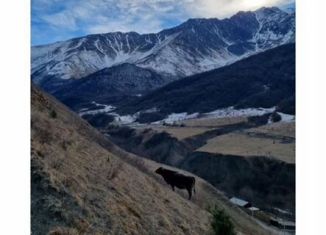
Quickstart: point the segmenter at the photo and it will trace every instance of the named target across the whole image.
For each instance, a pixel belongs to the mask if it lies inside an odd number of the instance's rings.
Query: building
[[[248,209],[250,212],[252,216],[253,216],[255,212],[259,211],[260,209],[256,207],[249,207]]]
[[[288,230],[295,230],[295,222],[283,220],[284,219],[276,218],[275,217],[270,219],[270,224],[281,229]]]
[[[236,197],[232,197],[230,200],[230,202],[240,207],[248,208],[251,207],[251,203]]]

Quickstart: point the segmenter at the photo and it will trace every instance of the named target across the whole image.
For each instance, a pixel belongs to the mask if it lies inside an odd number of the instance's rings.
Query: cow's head
[[[160,167],[154,172],[161,175],[163,171],[163,169],[164,168]]]

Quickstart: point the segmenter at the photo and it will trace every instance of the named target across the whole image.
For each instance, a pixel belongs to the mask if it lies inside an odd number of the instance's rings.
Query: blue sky
[[[37,45],[49,43],[90,34],[118,31],[126,32],[131,31],[135,31],[141,33],[157,32],[165,28],[173,27],[190,18],[202,17],[203,18],[215,17],[222,18],[230,16],[240,10],[254,10],[263,6],[282,6],[293,2],[293,0],[32,0],[31,24],[32,34],[32,44]]]

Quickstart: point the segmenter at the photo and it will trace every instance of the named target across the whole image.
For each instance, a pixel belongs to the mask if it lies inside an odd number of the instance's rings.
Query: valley
[[[294,177],[295,151],[294,122],[284,122],[265,124],[249,121],[251,119],[243,116],[234,118],[208,119],[193,119],[177,122],[172,125],[162,125],[158,124],[144,125],[126,125],[122,127],[116,126],[100,129],[108,138],[121,147],[140,156],[190,171],[202,177],[230,196],[241,196],[262,208],[268,210],[274,207],[279,207],[294,213],[294,191],[295,184]],[[279,169],[275,173],[273,169]],[[272,190],[274,183],[276,188]]]
[[[80,106],[78,111],[81,116],[100,131],[111,141],[123,149],[147,159],[191,172],[201,177],[223,192],[230,198],[236,196],[248,201],[268,216],[263,216],[265,223],[269,223],[267,218],[277,217],[295,220],[295,131],[294,86],[295,82],[293,77],[294,45],[288,44],[248,58],[226,67],[172,82],[161,88],[140,97],[135,97],[122,103],[99,103],[92,101],[92,105]],[[285,215],[277,213],[274,208],[279,208],[290,213]]]
[[[212,234],[210,209],[215,205],[229,216],[238,235],[282,234],[282,220],[289,224],[288,234],[295,234],[295,201],[296,170],[295,147],[296,102],[295,95],[295,12],[286,12],[276,7],[263,7],[254,11],[241,11],[226,19],[208,18],[189,19],[179,25],[156,33],[142,34],[135,32],[112,32],[101,34],[93,34],[47,45],[33,46],[31,52],[32,107],[31,122],[32,228],[33,234],[149,234]],[[196,177],[196,195],[189,201],[185,192],[178,189],[174,192],[154,171],[161,166]],[[231,198],[238,202],[246,202],[247,207],[234,203]]]

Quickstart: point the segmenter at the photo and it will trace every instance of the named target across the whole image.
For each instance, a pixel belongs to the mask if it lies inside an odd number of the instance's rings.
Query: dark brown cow
[[[193,188],[195,194],[195,178],[190,176],[186,176],[179,173],[175,171],[170,170],[159,167],[155,172],[155,173],[160,174],[169,185],[171,185],[173,192],[175,188],[176,187],[182,189],[186,189],[188,192],[189,196],[189,200],[191,199],[192,195],[192,190]]]

